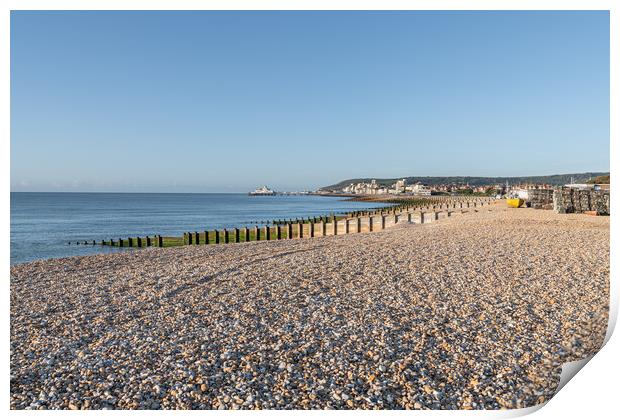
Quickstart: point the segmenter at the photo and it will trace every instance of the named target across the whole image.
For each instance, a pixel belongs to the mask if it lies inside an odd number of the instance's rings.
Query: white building
[[[377,181],[373,179],[370,183],[366,183],[362,182],[358,183],[352,183],[348,186],[343,189],[343,192],[350,194],[370,195],[374,195],[382,193],[382,188],[375,182]]]
[[[431,189],[427,186],[424,185],[420,183],[413,184],[415,185],[410,186],[409,190],[415,195],[419,195],[430,196],[431,194]]]
[[[407,180],[403,179],[397,181],[393,184],[392,189],[388,191],[393,194],[400,194],[405,193],[406,189],[406,181]]]

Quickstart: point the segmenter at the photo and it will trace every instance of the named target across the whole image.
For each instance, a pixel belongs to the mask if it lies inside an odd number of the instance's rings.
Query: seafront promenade
[[[240,243],[217,247],[188,246],[32,262],[11,266],[11,408],[59,408],[82,409],[113,408],[194,408],[209,409],[330,408],[488,409],[525,407],[544,402],[554,394],[562,362],[580,359],[597,351],[605,335],[609,306],[609,218],[529,209],[508,209],[503,202],[422,224],[401,222],[378,232],[277,241]]]

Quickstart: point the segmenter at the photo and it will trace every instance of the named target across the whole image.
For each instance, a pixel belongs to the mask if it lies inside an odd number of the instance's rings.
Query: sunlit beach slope
[[[11,267],[11,408],[402,408],[491,409],[524,407],[543,402],[553,396],[563,362],[579,359],[598,351],[606,331],[609,297],[609,218],[529,209],[508,209],[504,203],[422,225],[401,224],[381,232],[299,240],[142,250],[128,253],[40,261]]]

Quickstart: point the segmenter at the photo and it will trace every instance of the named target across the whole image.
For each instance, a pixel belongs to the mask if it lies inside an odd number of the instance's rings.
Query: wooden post
[[[121,238],[119,238],[119,247],[123,247],[124,246],[123,239]]]
[[[314,236],[314,221],[310,221],[309,224],[309,235],[312,239]]]
[[[148,247],[152,246],[151,239],[149,236],[146,236],[146,246]]]
[[[260,232],[261,234],[260,228],[257,226],[254,227],[255,235],[255,239],[256,241],[260,241],[261,237]]]
[[[140,248],[142,247],[142,241],[141,237],[137,237],[136,240],[137,238],[137,247]]]
[[[244,234],[245,242],[249,242],[250,240],[250,231],[248,227],[246,226],[244,229]]]
[[[276,238],[277,240],[281,240],[282,239],[281,234],[281,227],[282,226],[278,225],[276,227]]]
[[[321,236],[326,236],[326,226],[325,222],[321,219],[321,221],[319,223],[321,234]]]
[[[434,220],[438,220],[439,218],[439,213],[438,211],[434,211]]]
[[[239,243],[240,241],[240,233],[238,228],[234,228],[234,235],[235,243]]]
[[[229,243],[229,232],[226,228],[223,230],[224,236],[224,243]]]
[[[163,247],[163,237],[160,235],[157,236],[158,247]]]
[[[271,240],[271,237],[269,225],[264,227],[265,231],[265,240]]]
[[[361,233],[361,218],[358,216],[356,219],[356,229],[357,233]]]
[[[220,242],[219,232],[216,228],[216,230],[214,230],[215,242],[215,244],[219,244]]]
[[[293,237],[292,223],[290,221],[287,225],[287,235],[288,239],[292,239]]]
[[[408,223],[411,223],[412,219],[412,215],[409,211],[407,214],[407,219]]]
[[[386,227],[386,217],[387,216],[383,215],[381,217],[381,228],[383,231]]]
[[[347,217],[345,220],[345,234],[349,234],[350,229],[350,225],[349,220]]]
[[[297,238],[301,239],[302,237],[303,239],[303,234],[304,224],[300,222],[300,223],[297,224],[298,230],[297,234]]]
[[[134,243],[133,245],[133,239],[134,238],[130,237],[128,239],[128,247],[133,247]]]
[[[335,215],[332,220],[332,226],[333,234],[335,237],[338,233],[338,226],[337,221]]]
[[[205,230],[204,233],[205,239],[204,244],[207,245],[209,244],[209,232]]]
[[[423,224],[424,222],[424,212],[420,212],[420,224]]]
[[[369,231],[372,232],[373,230],[373,216],[369,216]]]
[[[397,224],[399,219],[399,215],[395,214],[394,215],[394,222],[395,226]]]

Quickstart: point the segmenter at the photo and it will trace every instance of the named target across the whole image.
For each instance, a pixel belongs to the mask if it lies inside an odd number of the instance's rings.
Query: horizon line
[[[368,176],[347,178],[327,185],[318,187],[314,190],[300,189],[281,192],[306,191],[318,191],[322,188],[331,186],[351,180],[360,179],[369,179],[384,180],[414,178],[494,178],[499,180],[503,179],[518,178],[531,178],[591,174],[610,174],[610,170],[606,171],[588,171],[580,172],[560,173],[541,175],[523,175],[501,176],[473,175],[415,175],[392,177],[384,177],[384,178]],[[68,191],[32,191],[16,190],[10,189],[10,193],[97,193],[120,194],[247,194],[249,191],[152,191],[94,191],[90,190]]]

